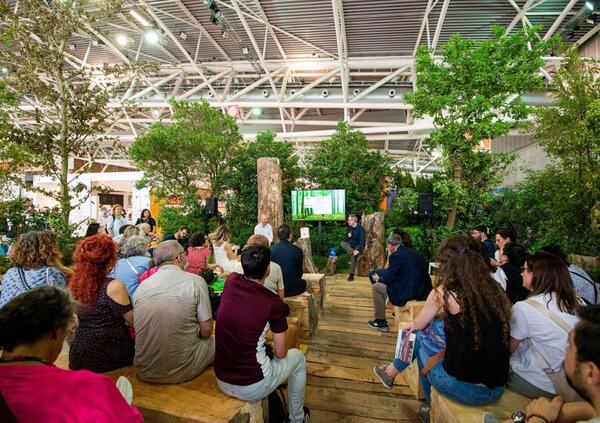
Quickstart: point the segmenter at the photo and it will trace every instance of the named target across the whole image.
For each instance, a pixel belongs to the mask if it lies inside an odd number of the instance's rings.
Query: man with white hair
[[[265,236],[268,240],[271,245],[273,241],[273,232],[272,227],[269,222],[269,216],[266,214],[261,214],[259,223],[255,226],[254,231],[254,235],[261,235]]]
[[[202,277],[184,271],[187,265],[187,259],[184,248],[175,240],[161,242],[154,251],[154,261],[159,270],[140,285],[134,295],[134,327],[136,332],[135,353],[135,361],[140,379],[152,383],[181,383],[196,377],[212,363],[215,351],[215,342],[212,336],[213,328],[212,314],[207,284]]]

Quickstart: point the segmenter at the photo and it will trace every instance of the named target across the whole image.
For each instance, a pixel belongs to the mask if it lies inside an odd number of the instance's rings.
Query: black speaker
[[[216,198],[208,198],[206,199],[205,210],[207,215],[212,216],[216,216],[218,213],[218,199]]]
[[[433,210],[433,193],[419,193],[418,212],[419,217],[431,217]]]

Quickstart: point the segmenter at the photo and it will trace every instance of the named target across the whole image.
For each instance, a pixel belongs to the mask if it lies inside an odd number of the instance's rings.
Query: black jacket
[[[388,296],[391,303],[397,306],[404,306],[408,300],[425,300],[432,289],[431,279],[428,273],[428,264],[416,250],[401,245],[396,251],[389,256],[389,266],[384,275],[379,281],[386,285]]]
[[[303,250],[286,240],[277,242],[271,246],[271,260],[281,266],[284,281],[285,297],[296,295],[306,291],[306,282],[302,280],[303,268]]]

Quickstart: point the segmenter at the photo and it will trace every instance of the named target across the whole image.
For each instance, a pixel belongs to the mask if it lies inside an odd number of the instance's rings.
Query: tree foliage
[[[9,164],[10,172],[3,173],[6,179],[18,184],[23,184],[17,173],[26,170],[40,170],[57,181],[60,187],[58,191],[38,189],[59,202],[64,227],[68,226],[70,212],[86,199],[90,190],[76,179],[78,175],[87,171],[94,163],[99,143],[111,143],[100,135],[116,117],[113,110],[107,107],[109,101],[128,79],[143,72],[145,68],[138,64],[126,64],[93,68],[68,53],[68,43],[73,34],[88,34],[120,9],[121,1],[116,0],[90,1],[65,1],[42,2],[35,0],[20,0],[16,11],[5,4],[2,9],[3,27],[0,52],[0,61],[8,71],[3,77],[4,87],[13,100],[12,116],[10,127],[0,133],[1,162]],[[70,157],[78,157],[88,161],[86,165],[73,169],[68,168]],[[88,7],[93,2],[93,11]]]
[[[378,210],[386,186],[386,182],[390,174],[390,158],[378,151],[369,151],[369,144],[367,139],[361,132],[350,129],[347,123],[339,121],[336,132],[329,139],[321,142],[308,160],[307,171],[307,179],[312,186],[327,189],[346,189],[346,210],[350,213],[373,212]]]
[[[257,159],[263,157],[273,157],[278,158],[282,172],[282,190],[284,203],[284,216],[290,216],[291,200],[290,191],[297,187],[299,178],[301,174],[301,169],[298,164],[298,157],[294,155],[293,145],[287,141],[281,142],[275,141],[275,133],[268,131],[258,133],[255,141],[243,144],[231,161],[229,169],[222,174],[221,184],[227,192],[225,198],[227,202],[227,217],[228,223],[234,230],[234,234],[240,234],[240,242],[247,240],[246,234],[241,232],[244,227],[252,229],[256,222],[258,211]]]
[[[423,47],[419,49],[416,62],[417,80],[416,92],[406,96],[407,102],[413,104],[415,117],[431,116],[436,129],[430,136],[429,142],[432,147],[441,147],[444,162],[449,178],[436,184],[436,191],[445,198],[445,202],[449,209],[447,224],[448,228],[453,228],[459,207],[471,198],[479,199],[481,194],[498,182],[498,175],[511,161],[509,156],[492,154],[477,149],[483,139],[491,140],[507,134],[529,115],[532,110],[522,101],[521,94],[543,88],[543,80],[537,73],[543,62],[542,56],[550,52],[557,40],[534,42],[537,28],[526,28],[512,35],[504,36],[505,28],[493,28],[493,36],[481,42],[463,38],[458,34],[454,35],[442,49],[442,59],[437,61],[432,52]]]
[[[171,100],[172,114],[172,123],[166,124],[159,122],[152,125],[147,132],[139,136],[130,147],[129,151],[131,159],[140,170],[144,171],[144,177],[137,183],[141,187],[151,187],[160,196],[176,195],[183,196],[187,204],[197,202],[197,191],[206,184],[214,197],[219,195],[222,191],[220,175],[227,170],[230,162],[237,152],[241,141],[241,135],[234,119],[220,110],[210,107],[206,101],[195,102]]]

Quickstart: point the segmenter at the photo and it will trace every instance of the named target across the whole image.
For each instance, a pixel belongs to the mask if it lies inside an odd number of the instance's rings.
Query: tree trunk
[[[61,165],[59,182],[60,184],[60,208],[61,218],[66,229],[69,224],[69,218],[71,210],[71,198],[69,190],[69,162],[68,133],[69,129],[67,99],[68,94],[66,91],[63,70],[64,65],[60,64],[57,74],[57,82],[59,90],[60,112],[60,120],[61,124],[60,137],[60,155]],[[62,39],[59,48],[60,52],[63,53],[67,43],[67,39]]]
[[[277,228],[283,223],[283,207],[282,184],[282,173],[278,158],[258,158],[257,163],[258,206],[257,222],[263,213],[270,217],[270,223],[273,229],[274,237],[276,237]]]
[[[363,217],[361,224],[365,231],[365,247],[364,254],[359,259],[357,265],[357,275],[362,276],[368,276],[370,271],[378,268],[382,268],[385,264],[385,252],[383,246],[383,240],[385,235],[384,214],[380,211]]]
[[[303,273],[319,273],[318,269],[313,260],[310,239],[306,238],[298,238],[295,244],[302,249],[304,254],[303,265]]]
[[[458,205],[458,199],[455,192],[451,207],[448,215],[446,227],[453,230],[456,220]],[[462,181],[462,168],[460,164],[453,158],[451,158],[453,178],[454,183],[457,185]]]

